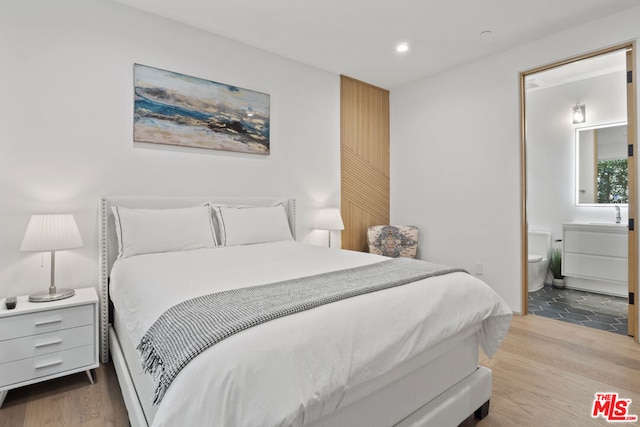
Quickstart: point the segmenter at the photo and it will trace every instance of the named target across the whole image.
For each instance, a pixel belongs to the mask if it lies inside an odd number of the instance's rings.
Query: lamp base
[[[59,300],[71,297],[75,294],[75,289],[56,289],[54,293],[50,293],[49,291],[45,291],[39,292],[29,296],[29,302],[46,302]]]

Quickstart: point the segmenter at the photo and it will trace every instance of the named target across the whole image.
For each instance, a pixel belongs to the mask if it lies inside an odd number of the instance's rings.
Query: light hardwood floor
[[[495,427],[528,426],[553,427],[610,426],[603,418],[592,419],[591,413],[595,392],[618,392],[621,398],[632,399],[630,414],[640,415],[640,346],[629,337],[550,319],[530,315],[514,317],[509,333],[494,358],[490,360],[483,355],[479,363],[493,369],[493,390],[489,415],[482,421],[468,419],[462,426]],[[640,423],[614,423],[619,426],[638,426]]]
[[[590,415],[595,392],[618,392],[621,398],[632,399],[630,414],[640,415],[640,346],[628,337],[535,316],[514,316],[512,327],[498,353],[490,360],[483,356],[480,363],[493,369],[493,394],[489,416],[481,421],[470,418],[463,423],[463,427],[511,427],[516,426],[565,427],[604,426],[609,425],[603,418],[592,419]],[[96,370],[97,383],[91,386],[83,373],[10,391],[0,414],[0,427],[41,426],[128,426],[127,415],[112,364],[106,364]],[[619,426],[638,426],[640,423],[618,423]]]
[[[102,366],[94,371],[95,384],[91,385],[85,373],[81,373],[36,384],[9,391],[3,406],[0,410],[0,427],[39,427],[43,426],[92,427],[121,427],[129,426],[128,418],[113,365],[110,363]]]

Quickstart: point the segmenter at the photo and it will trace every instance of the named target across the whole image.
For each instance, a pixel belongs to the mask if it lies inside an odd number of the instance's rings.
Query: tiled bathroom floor
[[[567,322],[616,333],[627,336],[628,318],[628,298],[604,295],[569,289],[558,289],[546,284],[540,291],[528,293],[529,314],[551,318]]]

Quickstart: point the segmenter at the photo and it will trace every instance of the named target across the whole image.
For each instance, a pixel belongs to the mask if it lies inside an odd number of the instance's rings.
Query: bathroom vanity
[[[570,279],[589,279],[585,280],[572,280],[572,287],[598,292],[623,296],[627,294],[628,266],[628,252],[627,237],[628,231],[627,224],[587,222],[572,222],[563,224],[562,274]]]

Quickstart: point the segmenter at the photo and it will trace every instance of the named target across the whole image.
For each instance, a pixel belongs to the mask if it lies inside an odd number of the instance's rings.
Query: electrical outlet
[[[483,274],[483,270],[484,268],[482,263],[480,262],[476,262],[475,265],[475,274],[478,276],[482,276]]]

